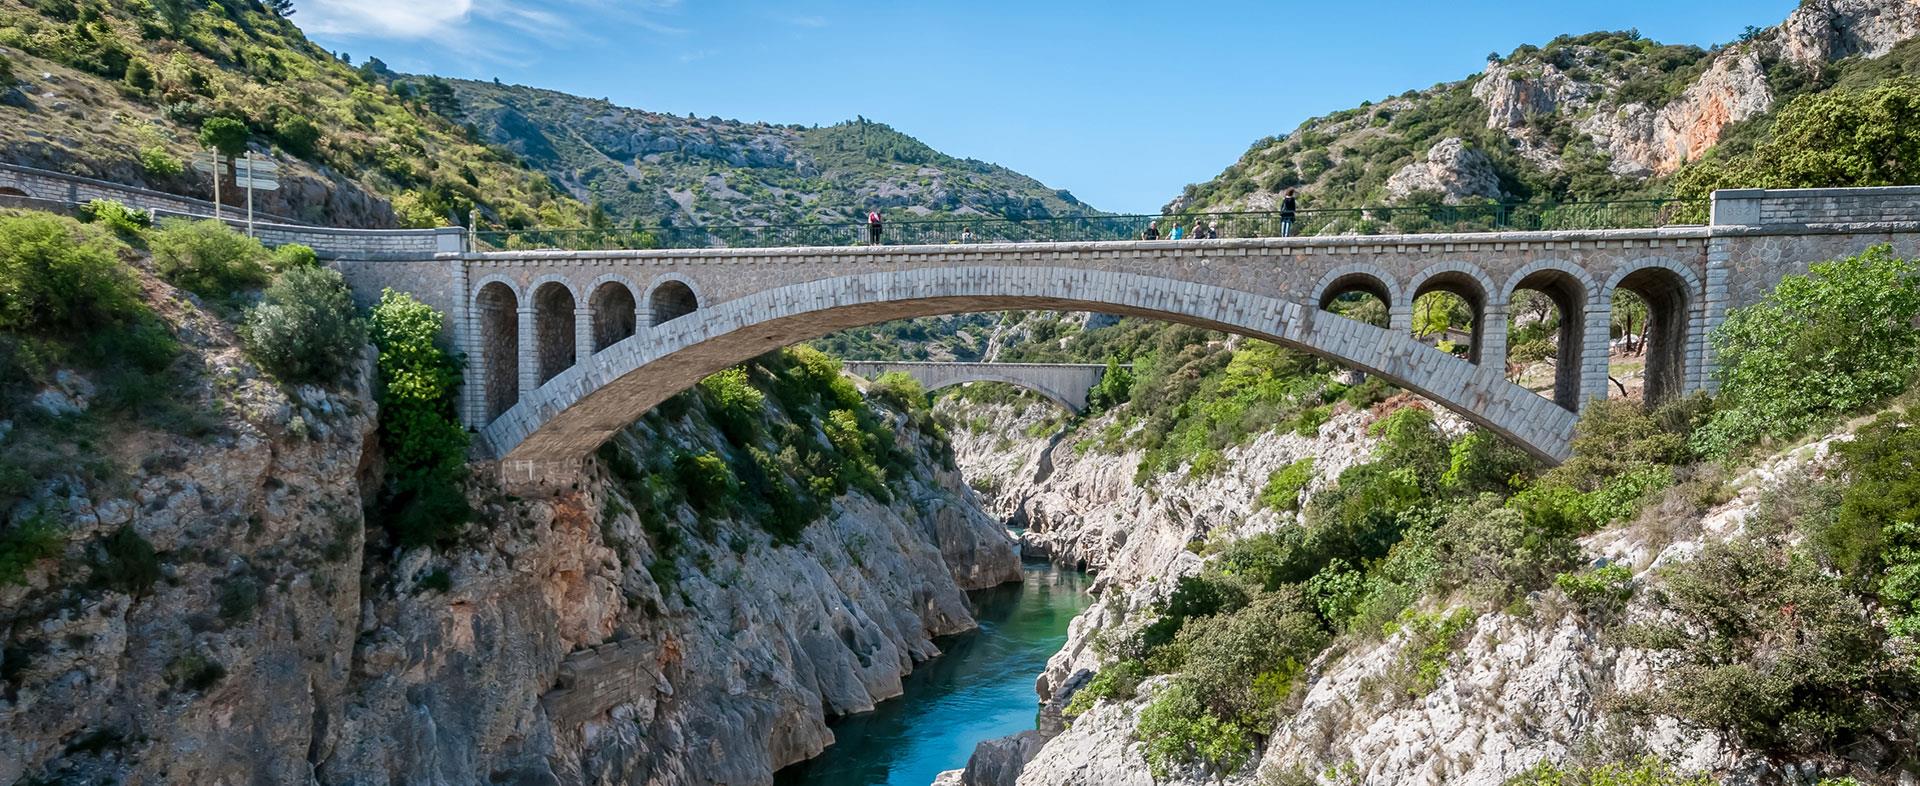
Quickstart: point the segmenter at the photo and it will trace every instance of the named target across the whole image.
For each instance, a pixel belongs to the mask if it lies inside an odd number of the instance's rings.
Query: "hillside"
[[[1725,140],[1748,144],[1795,98],[1867,87],[1912,73],[1913,47],[1900,45],[1920,33],[1920,6],[1901,0],[1809,0],[1775,28],[1750,28],[1739,42],[1711,49],[1659,44],[1631,31],[1562,36],[1543,46],[1523,45],[1506,56],[1492,54],[1484,72],[1306,121],[1291,133],[1259,140],[1235,163],[1211,180],[1190,186],[1168,205],[1169,211],[1271,210],[1287,187],[1300,189],[1303,207],[1333,208],[1398,203],[1631,199],[1665,195],[1674,176]]]
[[[896,218],[962,216],[1042,217],[1093,212],[1070,194],[998,165],[946,155],[895,129],[863,118],[823,128],[668,115],[536,88],[481,82],[405,77],[400,84],[420,84],[424,93],[451,87],[448,115],[475,128],[479,137],[513,151],[582,200],[601,207],[618,223],[658,226],[786,224],[807,221],[858,221],[870,207],[891,211]]]
[[[285,167],[284,190],[260,195],[260,209],[317,223],[354,226],[428,226],[460,223],[475,208],[501,222],[581,226],[587,210],[506,154],[475,140],[415,99],[404,99],[307,39],[293,23],[248,0],[221,0],[197,4],[174,0],[103,4],[56,0],[0,0],[0,160],[94,177],[211,199],[211,182],[184,165],[200,148],[197,135],[208,118],[232,118],[248,125],[253,150],[272,153]]]

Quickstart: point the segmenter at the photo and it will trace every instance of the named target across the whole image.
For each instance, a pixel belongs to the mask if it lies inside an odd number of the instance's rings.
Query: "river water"
[[[1089,576],[1035,560],[1024,564],[1024,582],[970,594],[979,631],[937,640],[944,654],[920,666],[906,678],[903,696],[884,702],[873,712],[844,717],[830,723],[837,741],[820,756],[776,773],[775,786],[927,786],[942,771],[964,767],[977,742],[1034,728],[1038,709],[1034,683],[1049,657],[1064,645],[1069,621],[1088,605]]]

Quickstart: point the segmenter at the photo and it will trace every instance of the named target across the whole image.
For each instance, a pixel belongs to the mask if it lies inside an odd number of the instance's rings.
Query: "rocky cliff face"
[[[462,543],[438,551],[392,551],[361,515],[379,477],[368,367],[343,389],[282,389],[245,360],[229,327],[197,310],[173,308],[169,319],[205,372],[195,393],[221,422],[212,437],[117,434],[92,448],[125,471],[97,484],[76,476],[49,479],[25,505],[57,520],[65,553],[29,564],[25,586],[0,586],[0,783],[45,776],[82,782],[275,783],[768,783],[775,768],[815,755],[833,741],[825,717],[865,709],[901,691],[901,676],[938,652],[932,637],[973,627],[963,591],[1020,578],[1011,541],[942,458],[945,448],[911,427],[898,429],[913,466],[885,504],[857,491],[842,496],[791,545],[779,546],[756,524],[672,510],[690,535],[664,567],[620,486],[598,470],[577,491],[552,499],[518,499],[480,489],[481,519]],[[43,397],[48,406],[87,406],[85,381]],[[668,425],[674,437],[698,437],[714,427],[690,415]],[[661,449],[626,437],[628,451]]]
[[[1168,206],[1173,210],[1268,210],[1283,189],[1297,186],[1313,208],[1355,207],[1400,201],[1417,192],[1439,192],[1453,202],[1469,197],[1582,200],[1637,196],[1717,144],[1738,123],[1766,116],[1788,98],[1821,88],[1822,70],[1847,58],[1878,58],[1920,34],[1920,5],[1909,0],[1809,0],[1773,28],[1757,28],[1737,42],[1711,49],[1660,45],[1628,32],[1559,37],[1543,47],[1528,45],[1490,61],[1483,73],[1309,120],[1286,136],[1264,139],[1213,181],[1191,186]],[[1455,138],[1463,139],[1464,154],[1452,147]]]
[[[1255,761],[1237,773],[1174,772],[1166,779],[1152,778],[1136,730],[1140,714],[1163,681],[1148,680],[1133,701],[1100,701],[1030,755],[1007,741],[982,746],[962,783],[1029,786],[1093,786],[1097,784],[1269,784],[1277,781],[1355,784],[1466,784],[1497,786],[1538,763],[1626,751],[1657,756],[1684,771],[1723,773],[1730,783],[1814,783],[1820,767],[1771,762],[1711,733],[1682,728],[1669,718],[1637,726],[1607,700],[1662,684],[1661,656],[1624,645],[1554,591],[1535,593],[1525,609],[1474,616],[1432,690],[1414,697],[1386,688],[1405,667],[1410,637],[1405,631],[1335,646],[1308,667],[1308,679]],[[1039,697],[1058,707],[1102,665],[1094,642],[1148,618],[1180,576],[1199,571],[1209,546],[1296,524],[1295,516],[1251,509],[1266,473],[1309,455],[1318,458],[1312,488],[1323,488],[1348,466],[1368,460],[1376,444],[1366,431],[1370,413],[1348,411],[1322,426],[1316,438],[1271,433],[1228,451],[1222,474],[1197,482],[1173,472],[1138,488],[1131,481],[1132,458],[1081,454],[1071,446],[1103,425],[1095,420],[1063,446],[1056,472],[1042,483],[1013,480],[992,494],[996,506],[1015,500],[1032,524],[1023,539],[1029,547],[1099,571],[1094,604],[1072,624],[1068,642],[1036,682]],[[1650,599],[1662,580],[1657,569],[1691,557],[1707,542],[1732,538],[1778,484],[1824,472],[1833,443],[1849,438],[1844,431],[1757,465],[1729,482],[1740,494],[1697,518],[1605,530],[1582,541],[1584,554],[1632,569],[1639,592],[1624,614],[1630,622],[1659,613]],[[1032,759],[1008,779],[1009,750]],[[962,441],[960,456],[964,466],[975,447]],[[1463,425],[1443,418],[1442,427],[1455,431]]]

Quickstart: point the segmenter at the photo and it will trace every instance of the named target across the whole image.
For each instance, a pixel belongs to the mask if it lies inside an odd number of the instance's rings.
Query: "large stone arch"
[[[1512,440],[1543,459],[1555,461],[1566,457],[1575,414],[1506,381],[1501,371],[1434,352],[1409,337],[1278,298],[1194,282],[1139,274],[1044,266],[1014,268],[957,266],[855,274],[775,288],[706,307],[668,329],[656,329],[616,346],[561,375],[484,429],[485,439],[510,478],[544,477],[555,471],[572,471],[582,457],[660,402],[709,375],[772,350],[843,329],[908,317],[1009,309],[1092,311],[1160,319],[1255,337],[1302,350],[1361,370],[1423,395]]]
[[[1581,266],[1562,260],[1536,260],[1510,275],[1500,292],[1503,301],[1510,305],[1516,292],[1523,289],[1540,292],[1552,300],[1560,315],[1553,401],[1569,412],[1577,412],[1584,401],[1595,396],[1603,396],[1606,373],[1606,333],[1609,316],[1593,278]]]
[[[966,384],[981,383],[999,383],[1034,392],[1063,409],[1076,413],[1086,410],[1085,395],[1076,397],[1048,386],[1007,374],[979,373],[966,378],[949,380],[927,389],[931,392]]]
[[[1614,293],[1624,288],[1637,294],[1648,306],[1649,326],[1645,356],[1647,361],[1644,400],[1649,404],[1658,404],[1683,395],[1686,390],[1698,389],[1705,335],[1704,289],[1697,274],[1685,264],[1661,256],[1628,261],[1618,266],[1607,280],[1597,299],[1600,305],[1608,309],[1609,324]]]
[[[1498,317],[1501,326],[1498,334],[1502,341],[1495,356],[1503,364],[1505,308],[1497,308],[1498,290],[1490,277],[1478,267],[1464,262],[1442,262],[1424,269],[1410,280],[1406,289],[1406,306],[1410,313],[1416,301],[1429,292],[1444,292],[1461,298],[1472,312],[1473,332],[1468,361],[1478,364],[1485,362],[1489,354],[1489,327],[1494,317]]]

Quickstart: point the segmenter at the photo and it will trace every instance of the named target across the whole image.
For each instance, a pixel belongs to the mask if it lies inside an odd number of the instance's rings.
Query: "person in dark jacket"
[[[882,240],[883,222],[879,211],[875,209],[870,211],[867,220],[869,245],[880,245]]]
[[[1280,216],[1281,220],[1282,237],[1292,237],[1297,208],[1296,189],[1289,188],[1284,192],[1281,204]]]
[[[1150,222],[1147,228],[1142,232],[1141,239],[1148,241],[1156,240],[1160,239],[1160,234],[1156,220]]]

